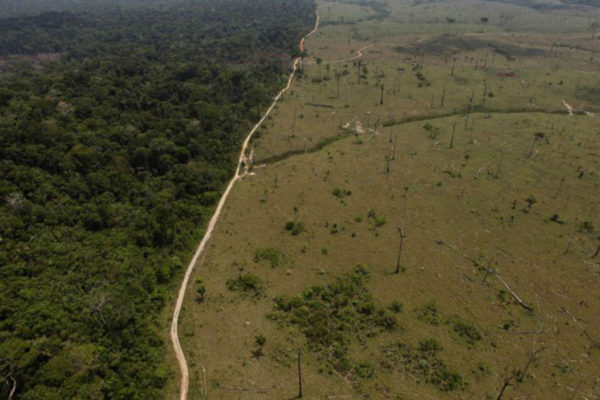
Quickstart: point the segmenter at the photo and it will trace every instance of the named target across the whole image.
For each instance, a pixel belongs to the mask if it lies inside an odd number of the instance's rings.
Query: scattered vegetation
[[[441,322],[441,317],[438,308],[437,304],[433,301],[423,305],[423,306],[415,310],[416,317],[421,321],[431,325],[439,325]]]
[[[332,192],[335,197],[342,199],[345,197],[349,196],[353,193],[349,190],[336,188]]]
[[[451,327],[452,331],[458,335],[460,339],[466,342],[469,346],[473,346],[483,338],[483,334],[471,323],[464,320],[457,316],[452,316],[447,320],[447,324]]]
[[[255,297],[259,297],[262,293],[263,289],[258,276],[254,274],[249,273],[245,273],[240,275],[236,278],[227,280],[226,285],[229,290],[234,291],[240,291],[244,293]]]
[[[447,392],[448,391],[461,390],[466,387],[466,383],[459,373],[451,371],[446,365],[438,356],[439,352],[443,350],[442,346],[435,339],[431,338],[422,340],[416,349],[409,345],[399,342],[387,345],[382,347],[382,352],[385,359],[383,367],[390,372],[397,371],[404,374],[408,373],[413,375],[419,379],[436,387],[441,391]]]
[[[378,215],[374,209],[370,209],[367,215],[367,216],[373,227],[377,228],[381,227],[387,223],[385,216],[381,215]]]
[[[266,248],[259,248],[255,250],[253,261],[257,263],[265,261],[272,268],[286,265],[288,262],[288,258],[284,253],[277,249],[272,247]]]
[[[303,223],[302,222],[294,221],[288,221],[285,225],[285,230],[290,232],[293,236],[296,236],[303,232],[304,232],[305,228]]]
[[[337,278],[334,282],[324,286],[314,286],[291,298],[276,297],[273,314],[268,315],[272,320],[297,327],[306,338],[312,351],[316,353],[321,363],[321,371],[326,372],[336,371],[347,376],[366,377],[372,376],[372,367],[367,367],[363,364],[354,362],[348,357],[348,346],[355,340],[362,342],[384,330],[395,330],[398,324],[395,316],[375,305],[366,285],[369,279],[369,273],[366,267],[357,266],[354,272]]]

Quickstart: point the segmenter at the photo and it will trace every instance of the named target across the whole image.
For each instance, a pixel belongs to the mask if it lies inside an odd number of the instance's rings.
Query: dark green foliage
[[[453,316],[448,319],[447,323],[458,336],[470,346],[474,345],[483,338],[483,334],[472,323],[463,320],[457,316]]]
[[[162,399],[166,379],[175,372],[166,367],[162,311],[183,264],[178,257],[187,258],[235,165],[240,142],[255,118],[257,106],[267,104],[283,83],[291,51],[314,24],[314,4],[310,0],[194,1],[139,7],[142,1],[133,0],[116,12],[116,0],[94,1],[95,8],[81,13],[84,1],[71,11],[8,19],[0,15],[0,55],[13,54],[0,70],[0,308],[0,374],[3,378],[12,370],[18,385],[15,399]],[[28,62],[40,52],[55,53],[56,60],[33,68]],[[8,398],[8,385],[1,384],[0,398]],[[197,286],[197,299],[203,299],[205,290]]]
[[[400,302],[396,300],[395,300],[390,304],[389,308],[392,312],[397,313],[401,313],[403,309],[403,304]]]
[[[262,292],[262,286],[259,277],[255,275],[250,273],[240,275],[235,279],[227,280],[226,284],[228,289],[232,291],[240,291],[253,296],[258,297]]]
[[[255,344],[260,347],[263,347],[266,343],[266,338],[264,335],[260,334],[259,334],[255,336]]]
[[[257,347],[252,352],[252,356],[257,359],[260,359],[263,355],[264,357],[264,345],[266,344],[266,340],[267,340],[265,336],[261,334],[259,334],[255,336],[255,344]]]
[[[437,304],[434,302],[430,302],[415,310],[416,316],[419,320],[432,325],[440,325],[440,316]]]
[[[203,303],[205,299],[206,291],[206,287],[199,282],[199,284],[196,289],[196,296],[197,294],[196,301],[199,303]]]
[[[335,188],[332,192],[332,194],[336,197],[341,199],[347,196],[349,196],[353,193],[351,191],[344,189]]]
[[[436,140],[441,133],[441,129],[430,124],[431,123],[426,123],[423,127],[423,128],[427,133],[428,131],[428,138],[432,140]]]
[[[375,373],[375,370],[373,366],[367,362],[359,362],[354,366],[354,370],[356,374],[359,378],[367,379],[373,377]]]
[[[291,232],[292,235],[296,236],[303,232],[304,232],[305,228],[303,223],[302,222],[294,221],[288,221],[285,225],[285,230]]]
[[[451,371],[442,360],[438,358],[438,353],[442,351],[442,347],[435,339],[431,338],[420,341],[419,348],[415,349],[409,345],[399,342],[384,346],[382,351],[386,361],[382,362],[382,366],[389,371],[397,371],[404,374],[411,374],[424,381],[435,386],[441,391],[463,390],[467,384],[459,373]]]
[[[270,247],[268,248],[260,248],[256,249],[253,260],[257,263],[262,261],[266,261],[272,268],[285,265],[288,261],[287,257],[284,253],[279,250],[275,248]]]
[[[533,204],[537,203],[537,199],[532,195],[530,195],[527,199],[526,197],[526,201],[528,205],[528,208],[531,208]]]
[[[295,296],[287,299],[278,296],[275,300],[274,312],[268,317],[277,321],[296,326],[308,341],[310,349],[317,354],[322,364],[322,370],[327,371],[334,370],[343,374],[350,374],[365,378],[373,375],[368,371],[370,367],[360,364],[354,364],[347,354],[350,343],[355,339],[361,342],[383,330],[393,330],[398,326],[395,316],[383,309],[376,307],[366,286],[370,274],[365,267],[358,266],[353,273],[341,276],[326,286],[314,286]]]

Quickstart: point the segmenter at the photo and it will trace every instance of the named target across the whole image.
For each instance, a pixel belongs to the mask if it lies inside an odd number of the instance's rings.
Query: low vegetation
[[[275,298],[274,312],[269,316],[273,321],[294,326],[306,337],[311,350],[317,354],[321,364],[320,370],[329,373],[335,371],[344,375],[362,378],[372,376],[371,368],[351,359],[348,354],[349,345],[355,341],[364,342],[384,330],[397,330],[398,324],[396,317],[384,309],[376,306],[366,285],[369,279],[369,270],[362,266],[357,266],[354,272],[337,278],[334,282],[325,286],[314,286],[291,298],[279,297]]]
[[[402,342],[398,342],[383,346],[381,350],[385,361],[381,362],[384,370],[391,373],[396,372],[404,374],[412,374],[419,380],[421,380],[436,387],[441,391],[451,391],[464,389],[466,385],[464,378],[458,373],[451,370],[437,355],[444,349],[435,339],[430,338],[420,341],[419,346],[415,348]]]

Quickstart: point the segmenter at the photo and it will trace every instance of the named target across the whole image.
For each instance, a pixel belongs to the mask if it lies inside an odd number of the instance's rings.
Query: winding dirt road
[[[181,309],[190,277],[194,268],[212,235],[214,228],[220,217],[225,203],[235,183],[243,177],[246,173],[246,153],[248,145],[255,132],[260,126],[271,112],[283,94],[290,88],[301,58],[297,57],[293,62],[292,69],[286,86],[277,95],[270,106],[262,117],[249,133],[243,143],[237,167],[234,175],[227,186],[209,223],[205,233],[195,253],[186,270],[178,295],[173,315],[170,334],[176,356],[179,364],[181,376],[180,389],[180,400],[187,400],[189,385],[189,374],[187,362],[181,346],[178,334],[178,322]],[[319,25],[319,15],[316,11],[316,19],[314,29],[300,40],[300,50],[304,51],[304,40],[316,32]],[[241,172],[243,168],[245,172]]]

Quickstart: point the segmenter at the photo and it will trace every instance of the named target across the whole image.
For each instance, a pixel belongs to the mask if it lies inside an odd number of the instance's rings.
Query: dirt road
[[[262,117],[249,133],[243,143],[237,167],[234,175],[226,188],[208,225],[205,233],[195,253],[186,270],[178,295],[173,315],[170,334],[174,350],[179,364],[181,376],[180,389],[180,400],[187,400],[189,385],[189,374],[187,362],[181,346],[178,334],[178,320],[190,277],[194,268],[212,235],[214,228],[220,217],[225,203],[233,187],[238,180],[246,174],[245,164],[247,147],[253,135],[271,112],[283,94],[290,88],[297,69],[297,66],[301,59],[298,57],[293,61],[292,69],[286,86],[277,95],[270,106]],[[304,51],[304,40],[316,32],[319,25],[319,16],[317,11],[314,29],[300,40],[300,49]]]

